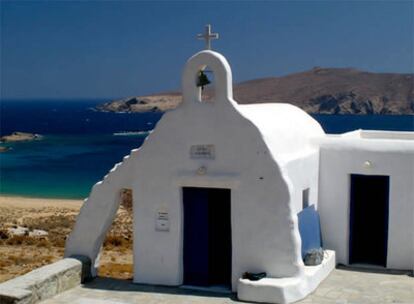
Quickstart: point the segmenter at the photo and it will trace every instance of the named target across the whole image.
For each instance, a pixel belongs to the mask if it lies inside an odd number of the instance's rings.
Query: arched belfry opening
[[[199,91],[199,97],[198,101],[201,102],[212,102],[214,101],[215,93],[215,74],[213,70],[208,66],[201,66],[197,72],[197,74],[195,84],[198,87]]]
[[[188,60],[183,73],[182,86],[183,98],[184,102],[198,102],[211,100],[220,103],[233,100],[232,93],[232,76],[230,67],[225,58],[220,54],[216,52],[208,50],[204,50],[196,54]]]
[[[183,102],[208,103],[215,104],[222,103],[226,101],[232,101],[232,78],[230,66],[224,56],[216,52],[211,50],[211,39],[218,39],[218,34],[211,32],[211,25],[206,25],[205,33],[198,35],[198,38],[205,40],[206,45],[204,50],[197,53],[190,58],[185,65],[182,82]]]

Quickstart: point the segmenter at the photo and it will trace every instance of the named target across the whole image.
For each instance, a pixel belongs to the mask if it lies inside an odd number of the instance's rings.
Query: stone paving
[[[389,273],[377,273],[360,270],[340,269],[335,269],[316,291],[305,299],[295,303],[302,304],[325,304],[329,303],[338,304],[370,304],[395,303],[414,304],[414,278],[410,275],[402,273],[393,274]],[[128,303],[163,304],[175,304],[184,303],[192,304],[201,303],[216,304],[239,303],[235,294],[223,294],[203,292],[171,287],[164,287],[132,284],[131,281],[97,278],[92,282],[65,292],[50,299],[42,302],[42,304],[122,304]]]

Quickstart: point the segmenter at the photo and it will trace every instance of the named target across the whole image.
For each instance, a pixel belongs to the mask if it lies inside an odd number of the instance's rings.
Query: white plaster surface
[[[65,257],[70,257],[76,255],[81,255],[89,257],[92,263],[92,275],[96,276],[97,267],[99,264],[99,254],[104,238],[114,219],[120,203],[120,192],[122,188],[129,188],[131,178],[130,161],[130,157],[126,156],[121,164],[116,164],[112,170],[105,176],[103,180],[94,185],[89,196],[85,201],[81,209],[74,227],[66,242],[65,253]]]
[[[389,218],[388,243],[387,268],[396,269],[414,269],[414,132],[406,132],[362,131],[359,130],[341,135],[321,140],[320,163],[319,198],[319,209],[321,217],[321,226],[325,247],[336,251],[338,263],[348,264],[349,242],[350,174],[377,175],[385,175],[390,177]],[[364,165],[367,161],[371,164],[368,168]]]
[[[245,279],[240,279],[238,285],[238,299],[245,301],[249,301],[265,303],[281,303],[279,304],[292,303],[298,301],[304,298],[310,293],[314,291],[317,287],[329,274],[335,267],[335,251],[325,251],[325,256],[323,261],[320,265],[314,266],[305,266],[304,272],[299,276],[287,278],[265,278],[258,281],[252,281]]]

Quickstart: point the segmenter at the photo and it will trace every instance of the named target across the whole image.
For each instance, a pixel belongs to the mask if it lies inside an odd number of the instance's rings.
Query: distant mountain
[[[414,74],[374,73],[347,68],[321,68],[317,67],[312,70],[280,77],[274,77],[251,80],[234,85],[234,99],[240,104],[263,103],[291,103],[303,109],[309,113],[332,114],[414,114]],[[177,106],[181,101],[180,93],[172,92],[140,97],[133,97],[106,103],[97,107],[100,111],[129,112],[163,111],[169,110]],[[212,90],[206,89],[205,94],[209,96]]]

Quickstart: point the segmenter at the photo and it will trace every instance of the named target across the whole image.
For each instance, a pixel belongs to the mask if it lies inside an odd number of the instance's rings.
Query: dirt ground
[[[65,241],[73,226],[77,215],[84,201],[76,200],[67,200],[13,197],[0,196],[0,282],[8,280],[44,265],[49,264],[62,258],[64,253]],[[129,194],[124,194],[124,198],[115,220],[108,234],[104,243],[98,276],[125,279],[132,279],[132,213]],[[46,231],[48,236],[12,235],[8,229],[17,227],[25,227],[31,231],[38,229]]]

